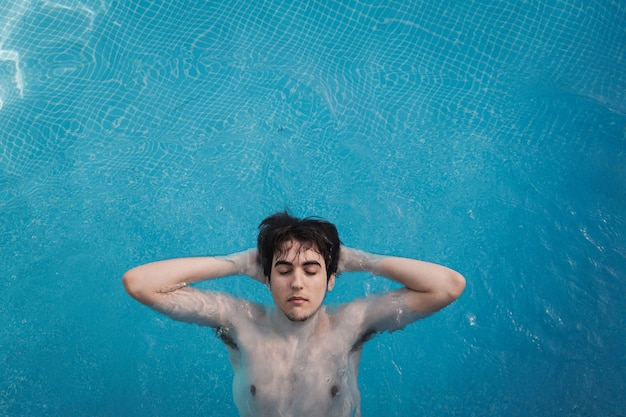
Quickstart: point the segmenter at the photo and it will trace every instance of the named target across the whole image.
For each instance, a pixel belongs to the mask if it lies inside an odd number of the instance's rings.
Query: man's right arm
[[[132,269],[125,273],[123,277],[123,283],[126,290],[131,296],[140,302],[166,314],[175,319],[184,321],[213,326],[221,324],[226,318],[233,303],[233,298],[226,294],[217,294],[186,287],[193,283],[233,275],[247,275],[260,282],[265,282],[258,259],[257,251],[253,249],[221,257],[200,257],[172,259],[145,264]]]

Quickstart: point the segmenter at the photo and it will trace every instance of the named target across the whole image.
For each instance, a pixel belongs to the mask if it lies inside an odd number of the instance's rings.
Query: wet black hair
[[[335,225],[325,220],[315,217],[298,218],[291,215],[287,212],[281,212],[272,215],[263,220],[259,226],[259,232],[257,246],[259,255],[265,276],[270,278],[272,262],[274,256],[290,248],[283,248],[283,243],[293,240],[303,245],[303,249],[315,248],[324,258],[326,266],[327,279],[337,271],[341,242]]]

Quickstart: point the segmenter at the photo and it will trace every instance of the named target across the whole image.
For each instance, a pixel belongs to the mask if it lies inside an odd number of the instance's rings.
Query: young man
[[[241,416],[296,417],[315,416],[326,417],[360,416],[360,394],[356,383],[362,345],[377,333],[397,330],[446,306],[460,296],[465,286],[465,280],[460,274],[446,267],[413,259],[376,255],[341,246],[335,225],[315,218],[298,219],[282,212],[266,218],[260,225],[257,248],[223,257],[180,258],[151,263],[134,268],[124,275],[123,282],[128,293],[141,302],[177,320],[213,327],[226,346],[234,372],[233,391],[234,400]],[[404,288],[381,295],[358,299],[330,310],[322,305],[326,292],[333,289],[337,275],[352,271],[366,271],[399,282]],[[231,275],[247,275],[269,287],[275,306],[265,306],[222,293],[195,289],[188,284]]]

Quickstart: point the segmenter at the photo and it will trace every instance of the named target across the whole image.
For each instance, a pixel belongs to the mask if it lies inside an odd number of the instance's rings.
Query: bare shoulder
[[[388,331],[392,332],[403,328],[407,325],[429,315],[419,312],[415,312],[408,307],[407,300],[408,289],[403,288],[381,294],[369,295],[338,306],[332,313],[333,320],[338,327],[347,326],[358,329],[360,333],[373,332],[381,332]]]
[[[164,295],[159,302],[151,306],[156,310],[176,320],[215,328],[240,322],[252,321],[265,315],[265,306],[221,292],[202,290],[190,287],[186,287]]]

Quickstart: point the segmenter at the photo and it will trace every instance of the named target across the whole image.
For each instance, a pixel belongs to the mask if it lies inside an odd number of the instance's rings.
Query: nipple
[[[256,395],[256,389],[255,385],[252,384],[250,387],[250,392],[253,397]]]

